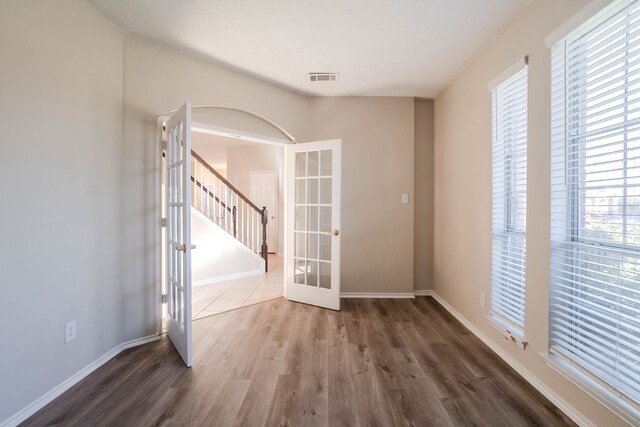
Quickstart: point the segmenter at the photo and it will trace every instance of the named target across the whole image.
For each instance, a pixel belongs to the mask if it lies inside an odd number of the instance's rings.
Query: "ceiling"
[[[475,55],[532,0],[237,0],[87,0],[123,31],[157,41],[165,45],[202,56],[225,66],[305,94],[327,96],[361,95],[434,97],[445,88]],[[308,82],[308,72],[340,72],[339,82]]]

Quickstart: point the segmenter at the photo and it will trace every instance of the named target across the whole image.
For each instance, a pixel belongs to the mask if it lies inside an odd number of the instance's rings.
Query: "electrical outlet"
[[[67,343],[71,341],[76,338],[76,322],[75,320],[65,324],[65,343]]]
[[[409,195],[406,193],[402,193],[401,196],[401,203],[404,204],[408,204],[409,202]]]
[[[486,296],[485,292],[481,292],[480,295],[480,305],[483,307],[487,306],[486,305]]]

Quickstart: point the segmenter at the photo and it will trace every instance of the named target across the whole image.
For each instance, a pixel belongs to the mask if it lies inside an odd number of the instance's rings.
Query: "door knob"
[[[339,230],[335,229],[331,231],[331,234],[334,236],[338,236],[339,234]]]

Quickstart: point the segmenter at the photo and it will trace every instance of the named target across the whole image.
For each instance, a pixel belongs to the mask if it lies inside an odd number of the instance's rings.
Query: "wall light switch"
[[[481,292],[480,295],[480,305],[483,307],[487,306],[486,305],[486,296],[485,292]]]
[[[409,197],[408,193],[402,193],[401,196],[401,203],[404,204],[408,204],[409,202]]]

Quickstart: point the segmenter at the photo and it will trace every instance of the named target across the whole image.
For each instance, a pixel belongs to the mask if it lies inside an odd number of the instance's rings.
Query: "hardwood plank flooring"
[[[421,297],[414,299],[344,299],[342,311],[337,312],[278,299],[194,321],[194,362],[192,369],[186,369],[167,338],[123,352],[24,422],[24,426],[68,425],[89,426],[487,426],[574,426],[572,422],[430,297]]]

